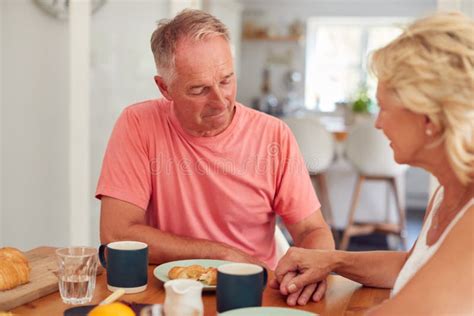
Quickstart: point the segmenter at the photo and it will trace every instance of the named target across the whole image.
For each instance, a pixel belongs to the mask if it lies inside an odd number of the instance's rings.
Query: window
[[[336,102],[349,102],[353,100],[358,90],[364,86],[368,88],[369,96],[375,97],[376,81],[368,73],[367,68],[368,54],[375,49],[383,46],[399,35],[402,31],[401,26],[406,23],[407,19],[379,18],[309,18],[307,28],[305,99],[305,106],[310,109],[315,109],[321,111],[334,111]]]

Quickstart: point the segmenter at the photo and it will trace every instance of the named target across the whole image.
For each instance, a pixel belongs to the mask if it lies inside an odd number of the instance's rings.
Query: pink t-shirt
[[[228,244],[260,259],[272,268],[276,266],[274,231],[276,214],[280,215],[286,224],[298,223],[319,209],[320,205],[312,186],[303,160],[294,137],[287,126],[280,120],[238,104],[232,122],[224,132],[212,137],[194,137],[183,130],[172,109],[173,103],[164,99],[147,101],[127,107],[117,121],[108,144],[96,193],[97,199],[104,195],[134,204],[147,211],[148,224],[161,230],[178,235],[218,241]]]

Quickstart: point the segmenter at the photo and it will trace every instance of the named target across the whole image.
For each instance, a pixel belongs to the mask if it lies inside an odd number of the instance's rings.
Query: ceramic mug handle
[[[104,268],[107,268],[107,265],[105,257],[105,253],[106,247],[108,245],[102,244],[101,244],[98,251],[99,255],[99,259],[101,264]]]
[[[263,284],[262,291],[266,288],[268,277],[268,273],[265,267],[262,266],[263,270]]]

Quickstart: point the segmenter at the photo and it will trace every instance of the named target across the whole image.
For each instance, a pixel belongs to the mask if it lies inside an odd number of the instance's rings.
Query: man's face
[[[192,41],[186,38],[177,42],[175,61],[175,75],[168,87],[168,98],[174,102],[174,111],[183,128],[195,136],[213,136],[219,134],[227,128],[232,120],[234,112],[236,92],[236,82],[232,57],[229,44],[222,36],[214,36],[200,41]]]

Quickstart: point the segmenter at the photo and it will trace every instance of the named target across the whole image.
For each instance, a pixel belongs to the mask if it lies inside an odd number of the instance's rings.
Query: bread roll
[[[209,267],[206,272],[200,276],[199,280],[208,285],[217,285],[217,268]]]
[[[0,291],[11,289],[15,287],[28,282],[29,280],[29,273],[30,269],[27,258],[18,250],[14,248],[7,247],[3,248],[0,248]]]
[[[206,284],[211,285],[215,285],[217,278],[217,268],[206,268],[200,265],[192,265],[186,267],[180,266],[176,266],[170,269],[167,276],[171,279],[191,279],[201,281]]]
[[[185,271],[186,267],[176,266],[171,269],[170,269],[168,273],[168,277],[173,280],[174,279],[187,278],[187,274]]]

